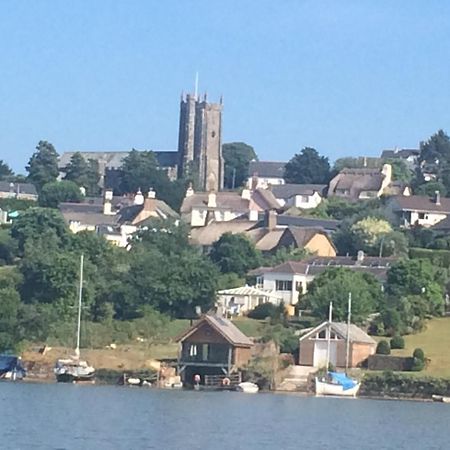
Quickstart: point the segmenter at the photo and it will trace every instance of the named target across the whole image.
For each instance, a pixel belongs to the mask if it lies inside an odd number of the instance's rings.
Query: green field
[[[428,365],[425,371],[416,374],[450,378],[450,317],[445,318],[438,318],[428,321],[426,328],[423,332],[413,335],[405,336],[405,349],[392,351],[392,355],[405,356],[411,356],[415,348],[422,348],[425,353],[426,358],[430,360]]]

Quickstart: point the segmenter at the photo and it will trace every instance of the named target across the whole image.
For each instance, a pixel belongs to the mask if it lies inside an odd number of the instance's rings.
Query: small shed
[[[207,376],[214,376],[231,377],[231,375],[239,373],[239,368],[247,363],[250,359],[253,342],[229,320],[215,315],[204,315],[178,338],[179,345],[178,364],[178,373],[181,377],[183,383],[187,385],[193,384],[194,375],[200,375],[203,384]]]
[[[327,321],[309,331],[299,338],[299,364],[307,366],[322,367],[326,366],[328,347],[328,337],[330,338],[329,355],[329,362],[336,367],[346,367],[347,340],[347,333],[349,333],[349,367],[357,367],[365,360],[376,351],[376,341],[360,328],[353,324],[349,326],[345,323]]]

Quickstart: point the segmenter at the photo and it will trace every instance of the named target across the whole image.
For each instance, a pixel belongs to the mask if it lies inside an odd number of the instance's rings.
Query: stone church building
[[[167,173],[170,179],[189,177],[193,180],[197,190],[210,191],[218,191],[223,188],[224,174],[224,165],[221,146],[222,112],[222,100],[218,103],[209,103],[205,94],[201,100],[196,95],[188,94],[181,97],[178,145],[178,151],[154,151],[159,167]],[[93,159],[98,161],[101,188],[115,188],[118,182],[123,159],[128,155],[130,151],[79,151],[86,160]],[[62,153],[59,160],[59,166],[60,172],[69,162],[76,150]]]

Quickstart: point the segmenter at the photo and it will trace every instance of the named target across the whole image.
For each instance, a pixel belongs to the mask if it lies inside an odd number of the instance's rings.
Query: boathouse
[[[376,348],[376,341],[360,328],[353,324],[348,327],[346,323],[334,322],[324,322],[299,338],[299,365],[311,366],[320,368],[326,366],[327,356],[329,350],[329,362],[336,367],[346,367],[347,345],[347,334],[349,331],[349,356],[348,354],[349,367],[357,367],[371,355],[375,354]],[[330,343],[328,347],[328,337]]]
[[[188,385],[193,384],[195,375],[200,375],[200,384],[208,384],[208,380],[216,380],[227,377],[233,380],[239,373],[239,368],[245,365],[250,359],[253,345],[252,341],[233,324],[230,320],[213,315],[204,315],[178,338],[179,347],[178,362],[178,373],[181,377],[183,384]]]

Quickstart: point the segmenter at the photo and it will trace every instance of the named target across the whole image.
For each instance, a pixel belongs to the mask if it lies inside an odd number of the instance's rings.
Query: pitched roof
[[[326,189],[327,189],[327,185],[317,184],[285,184],[281,185],[273,185],[269,188],[277,199],[287,199],[292,197],[296,195],[312,195],[316,192],[323,196]]]
[[[34,185],[30,183],[16,183],[4,181],[0,181],[0,192],[7,192],[13,194],[25,194],[38,196],[36,189]]]
[[[274,195],[270,190],[258,188],[252,194],[252,199],[261,209],[266,210],[275,209],[279,209],[281,206]]]
[[[174,210],[163,201],[158,199],[145,198],[144,204],[138,205],[132,205],[121,208],[118,213],[118,223],[122,224],[125,223],[132,223],[139,215],[144,210],[150,213],[156,214],[160,218],[164,219],[169,218],[177,218],[180,216]],[[147,219],[151,219],[153,217],[146,217],[138,223],[133,224],[136,225],[140,225],[144,223]]]
[[[358,198],[361,192],[366,191],[378,191],[381,189],[384,178],[384,176],[381,169],[365,168],[343,168],[330,182],[328,194],[330,195],[339,194],[339,191],[349,191],[350,197]]]
[[[219,239],[224,233],[229,232],[235,234],[240,233],[244,233],[255,226],[255,222],[244,220],[234,220],[226,222],[216,222],[214,221],[203,227],[193,228],[190,234],[192,243],[203,246],[210,246]]]
[[[394,210],[411,210],[415,211],[432,212],[443,213],[450,214],[450,198],[440,197],[440,204],[436,204],[435,200],[427,196],[411,195],[413,196],[398,196],[392,197],[391,201],[394,206]]]
[[[254,174],[260,177],[273,178],[284,178],[284,173],[286,162],[264,161],[251,161],[249,164],[249,175],[251,178]]]
[[[199,329],[202,324],[206,322],[220,334],[229,342],[233,345],[238,346],[250,347],[253,346],[253,342],[229,320],[219,316],[204,314],[196,323],[177,338],[177,342],[183,341]]]
[[[366,255],[362,261],[358,261],[356,258],[344,256],[338,256],[334,257],[313,257],[298,261],[287,261],[271,268],[260,268],[252,270],[249,275],[257,276],[266,273],[276,273],[306,275],[315,276],[325,271],[331,267],[342,267],[364,273],[370,273],[380,280],[384,281],[386,279],[388,268],[398,259],[394,257],[367,257]]]
[[[281,215],[277,215],[277,225],[280,226],[312,227],[317,228],[322,228],[327,231],[333,231],[337,230],[340,224],[340,221],[328,219],[320,219],[283,214]],[[258,220],[264,220],[264,212],[258,216]]]
[[[103,206],[98,204],[78,203],[60,203],[59,208],[64,218],[67,223],[74,221],[79,222],[82,224],[91,226],[108,225],[113,225],[117,224],[117,215],[107,215],[103,214]]]
[[[364,343],[376,345],[376,341],[360,328],[354,324],[350,324],[350,328],[346,323],[340,322],[331,322],[331,324],[327,321],[326,321],[311,330],[300,338],[300,342],[308,338],[324,328],[330,326],[332,330],[342,338],[346,340],[349,334],[349,341],[353,343]]]
[[[225,191],[216,193],[216,209],[222,209],[245,212],[249,209],[249,200],[243,198],[236,192],[228,192]],[[191,195],[184,198],[180,211],[184,214],[190,213],[193,208],[203,207],[207,207],[209,192],[196,192]]]
[[[278,245],[281,238],[285,230],[281,229],[276,229],[272,230],[268,230],[255,242],[255,246],[257,250],[263,251],[270,251],[274,249]]]
[[[325,232],[321,228],[298,227],[292,226],[287,229],[286,232],[289,232],[292,236],[297,246],[297,247],[301,248],[308,244],[311,239],[318,234],[322,234],[327,236]]]

